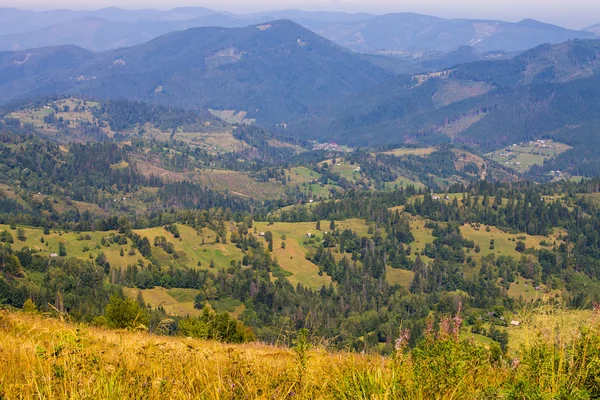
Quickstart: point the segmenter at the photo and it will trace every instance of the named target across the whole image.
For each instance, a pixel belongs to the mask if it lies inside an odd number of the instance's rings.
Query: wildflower
[[[455,341],[458,341],[463,320],[460,314],[461,313],[462,303],[459,303],[459,305],[456,316],[454,317],[453,322],[454,322],[453,327],[452,333],[454,337]]]
[[[433,340],[434,332],[433,326],[434,324],[433,318],[430,316],[428,316],[426,321],[427,325],[426,326],[425,336],[428,341],[429,341]]]
[[[408,345],[408,341],[410,340],[410,331],[407,329],[402,329],[400,332],[400,336],[396,339],[395,343],[395,347],[396,351],[400,352],[401,351]]]
[[[451,327],[451,319],[446,317],[447,318],[443,318],[440,322],[440,328],[438,334],[438,340],[443,340],[447,339],[450,335]]]

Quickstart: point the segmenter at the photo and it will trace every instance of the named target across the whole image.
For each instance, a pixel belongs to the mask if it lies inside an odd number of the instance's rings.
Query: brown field
[[[392,155],[401,157],[402,156],[412,155],[419,156],[426,156],[431,154],[436,151],[436,148],[432,147],[426,148],[400,148],[384,152],[384,154]]]
[[[198,291],[191,289],[175,289],[168,290],[161,287],[157,287],[152,289],[141,290],[142,294],[144,301],[153,308],[161,306],[164,308],[168,315],[187,316],[198,316],[202,314],[202,310],[194,309],[194,298]],[[131,288],[123,288],[124,294],[133,300],[137,299],[138,294],[140,290]],[[173,290],[180,292],[184,292],[187,296],[187,301],[180,301],[174,298],[171,294]]]

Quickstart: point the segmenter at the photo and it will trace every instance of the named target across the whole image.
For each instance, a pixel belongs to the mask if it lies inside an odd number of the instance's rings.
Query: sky
[[[450,18],[481,18],[514,21],[530,18],[571,28],[580,29],[600,22],[600,0],[514,0],[408,0],[249,0],[134,0],[0,0],[0,7],[12,7],[28,9],[44,10],[60,8],[81,9],[95,9],[112,6],[131,9],[148,8],[167,9],[179,6],[202,6],[221,11],[241,13],[292,8],[307,10],[321,10],[355,12],[366,12],[379,14],[393,12],[415,12]]]

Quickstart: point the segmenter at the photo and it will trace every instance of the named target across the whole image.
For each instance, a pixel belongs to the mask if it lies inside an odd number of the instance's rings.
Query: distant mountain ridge
[[[258,117],[271,123],[283,122],[291,116],[305,115],[314,108],[369,88],[391,77],[390,73],[291,21],[275,21],[245,28],[195,28],[165,35],[139,46],[95,54],[78,47],[51,47],[18,52],[0,53],[0,101],[7,102],[29,97],[59,93],[77,93],[95,97],[140,100],[166,105],[247,111],[251,117]]]
[[[177,8],[169,11],[149,10],[125,10],[113,7],[94,11],[80,11],[60,10],[44,12],[35,12],[12,9],[0,9],[0,50],[18,50],[36,47],[64,45],[77,45],[95,51],[101,51],[140,44],[166,33],[197,27],[215,26],[232,28],[246,26],[281,19],[291,20],[353,51],[368,53],[395,52],[403,53],[423,50],[449,52],[466,45],[471,46],[481,52],[496,50],[509,51],[522,51],[544,43],[559,43],[567,40],[593,38],[597,32],[591,31],[575,31],[532,20],[525,20],[518,23],[485,20],[449,19],[411,13],[401,13],[381,15],[343,13],[339,12],[311,12],[296,10],[271,11],[244,15],[220,12],[200,7]]]
[[[585,31],[587,31],[593,33],[598,36],[600,36],[600,23],[598,24],[596,24],[585,29]]]
[[[497,50],[512,51],[522,51],[544,43],[560,43],[568,40],[592,38],[594,33],[569,30],[561,27],[532,20],[526,20],[516,23],[488,20],[448,19],[410,13],[380,15],[358,23],[345,24],[325,31],[314,30],[318,33],[330,39],[334,38],[337,43],[358,52],[399,51],[413,51],[424,49],[448,52],[466,44],[482,52]]]
[[[566,143],[585,153],[588,161],[591,149],[600,145],[600,137],[594,128],[600,116],[600,40],[569,41],[558,45],[542,45],[509,60],[477,62],[459,65],[439,73],[397,77],[365,92],[346,98],[308,117],[288,124],[286,134],[304,132],[314,139],[344,143],[354,146],[400,145],[407,143],[433,144],[445,143],[464,144],[489,151],[515,143],[547,138]],[[585,157],[579,162],[587,162]]]

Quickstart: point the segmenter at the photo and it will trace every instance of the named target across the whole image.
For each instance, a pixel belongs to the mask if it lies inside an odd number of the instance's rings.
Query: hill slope
[[[311,12],[296,10],[271,11],[245,15],[218,12],[200,7],[179,8],[168,11],[150,10],[125,10],[113,7],[95,11],[78,11],[62,10],[39,12],[9,9],[0,9],[0,50],[12,50],[53,45],[79,45],[92,50],[106,50],[127,45],[135,45],[168,32],[202,26],[239,27],[281,19],[289,19],[339,44],[355,51],[372,53],[381,51],[412,52],[419,50],[452,51],[461,46],[469,45],[480,51],[521,51],[543,43],[556,43],[576,38],[583,39],[594,37],[594,31],[576,31],[531,20],[512,23],[498,21],[463,19],[448,19],[410,13],[380,15],[327,12]]]
[[[585,29],[586,31],[591,32],[597,35],[600,35],[600,24],[595,24]]]
[[[566,117],[572,124],[597,117],[594,106],[597,96],[585,88],[593,88],[597,79],[594,74],[600,69],[600,41],[576,41],[553,46],[542,46],[509,60],[497,61],[485,61],[467,64],[435,74],[427,74],[396,78],[368,91],[346,99],[298,125],[299,130],[307,129],[328,139],[363,145],[368,142],[397,143],[407,140],[424,140],[433,136],[442,141],[465,141],[471,144],[486,146],[511,144],[516,140],[531,140],[564,125]],[[526,119],[531,126],[527,131],[522,124]],[[295,129],[296,125],[290,124],[289,129]],[[536,112],[530,110],[538,104]],[[567,113],[564,107],[573,109]]]
[[[247,26],[261,20],[243,20],[220,14],[215,14],[182,20],[148,20],[130,21],[103,19],[93,16],[87,16],[71,20],[30,32],[11,33],[0,36],[0,50],[14,51],[40,47],[53,46],[75,45],[93,51],[104,51],[117,48],[133,46],[141,44],[168,33],[196,27],[216,26],[230,28]],[[108,19],[112,15],[106,15]]]
[[[142,45],[107,53],[93,54],[77,48],[48,48],[22,52],[0,53],[0,102],[45,94],[72,92],[98,97],[137,99],[168,105],[249,111],[251,117],[257,116],[269,121],[281,122],[287,116],[305,114],[312,108],[371,87],[389,77],[389,73],[292,22],[278,21],[267,24],[236,29],[210,28],[197,28],[169,34]]]
[[[447,330],[425,344],[411,357],[401,354],[393,358],[343,353],[329,354],[319,349],[312,349],[306,337],[300,336],[294,352],[288,349],[255,344],[227,345],[188,338],[158,336],[149,334],[107,330],[66,323],[30,314],[1,311],[0,316],[0,348],[4,355],[0,361],[0,368],[4,371],[2,393],[7,397],[102,397],[109,393],[122,398],[136,397],[143,392],[148,399],[169,398],[260,398],[285,399],[293,392],[294,398],[380,398],[389,395],[399,399],[442,397],[451,397],[458,391],[465,398],[487,396],[491,393],[505,393],[510,396],[522,393],[524,384],[541,394],[571,391],[592,396],[598,392],[595,376],[598,372],[598,327],[593,324],[591,329],[569,327],[563,315],[537,317],[530,328],[514,328],[521,335],[534,335],[544,328],[555,328],[562,347],[558,350],[542,338],[532,343],[526,342],[517,355],[536,363],[534,367],[524,363],[511,363],[499,353],[456,339]],[[568,369],[561,363],[553,363],[542,351],[552,353],[574,367]],[[402,351],[408,338],[405,334],[396,344]],[[558,377],[551,380],[538,373],[541,369]],[[440,363],[449,366],[452,372],[435,367]]]

